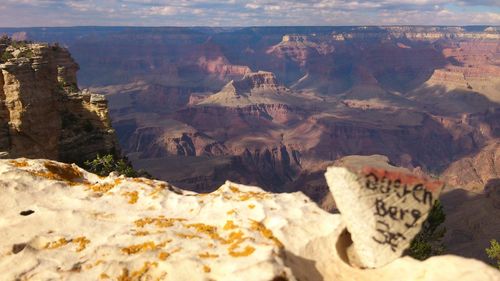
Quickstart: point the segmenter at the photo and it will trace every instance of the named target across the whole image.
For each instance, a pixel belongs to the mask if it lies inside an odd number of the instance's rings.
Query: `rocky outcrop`
[[[77,86],[76,73],[78,66],[71,57],[68,51],[56,45],[34,44],[27,44],[20,42],[6,48],[4,57],[5,61],[0,66],[1,71],[0,80],[0,150],[8,151],[11,157],[23,156],[33,158],[40,157],[65,161],[79,162],[94,157],[98,153],[109,153],[117,149],[114,133],[108,117],[107,103],[104,97],[87,91],[80,91]]]
[[[431,209],[438,198],[444,184],[438,181],[412,175],[408,170],[388,165],[388,158],[381,156],[364,157],[354,156],[343,158],[342,167],[330,167],[325,175],[331,191],[348,229],[354,242],[351,248],[347,249],[347,254],[352,264],[356,264],[361,267],[375,268],[385,265],[399,257],[409,246],[414,237],[418,234]]]
[[[215,192],[204,194],[182,191],[167,183],[140,178],[132,179],[114,175],[99,177],[75,166],[44,160],[0,160],[0,190],[4,196],[0,198],[0,211],[7,220],[0,220],[0,269],[5,280],[36,279],[189,280],[299,280],[310,281],[325,280],[420,280],[498,280],[500,274],[496,269],[476,260],[452,256],[434,257],[422,262],[408,257],[399,258],[384,266],[368,270],[353,266],[346,253],[350,246],[358,243],[354,236],[352,241],[345,227],[344,215],[327,213],[318,207],[301,193],[275,194],[265,192],[259,188],[227,182]]]
[[[485,186],[496,181],[500,181],[500,141],[494,141],[483,148],[477,153],[471,156],[464,157],[452,163],[443,173],[441,177],[444,181],[448,182],[450,186],[462,187],[470,191],[479,192],[484,190]],[[496,184],[500,187],[500,183]]]

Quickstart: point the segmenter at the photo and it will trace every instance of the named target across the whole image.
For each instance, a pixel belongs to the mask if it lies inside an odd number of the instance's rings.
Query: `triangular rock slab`
[[[375,268],[385,265],[401,256],[404,250],[408,248],[412,240],[420,230],[429,212],[445,185],[441,182],[413,175],[405,169],[393,167],[389,165],[364,166],[358,161],[352,164],[344,163],[346,167],[329,167],[325,175],[330,189],[349,232],[353,243],[348,253],[351,264],[365,268]]]

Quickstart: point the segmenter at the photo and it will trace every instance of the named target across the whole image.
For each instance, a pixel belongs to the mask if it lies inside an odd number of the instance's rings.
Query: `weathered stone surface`
[[[265,192],[259,188],[227,182],[213,193],[199,194],[180,190],[165,182],[111,176],[99,177],[75,166],[46,160],[0,160],[0,237],[0,270],[3,280],[176,280],[279,280],[328,281],[361,280],[366,281],[395,280],[481,280],[490,281],[499,280],[500,274],[497,270],[479,261],[452,256],[434,257],[422,263],[406,256],[380,268],[365,270],[350,266],[346,257],[350,242],[341,215],[328,213],[322,210],[301,193],[275,194]]]
[[[19,43],[15,46],[5,48],[10,57],[0,65],[0,150],[8,151],[12,157],[20,157],[57,159],[65,161],[78,162],[94,157],[98,153],[108,153],[116,150],[117,141],[109,121],[107,103],[105,99],[87,91],[80,91],[77,86],[76,72],[79,68],[66,49],[45,44],[29,44]]]
[[[353,244],[348,253],[350,262],[361,267],[375,268],[385,265],[401,256],[421,227],[443,187],[443,183],[425,178],[412,175],[408,170],[389,166],[386,156],[353,156],[344,158],[342,167],[329,167],[326,175],[327,181],[338,208],[341,213],[353,240]]]

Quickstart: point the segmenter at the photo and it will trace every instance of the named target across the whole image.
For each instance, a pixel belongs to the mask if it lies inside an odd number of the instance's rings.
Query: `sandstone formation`
[[[407,170],[390,166],[386,157],[380,156],[372,156],[373,160],[367,157],[352,156],[343,158],[342,167],[330,167],[325,175],[331,192],[354,243],[347,253],[350,261],[362,267],[375,268],[385,265],[401,256],[404,250],[409,247],[411,241],[420,230],[421,226],[438,197],[444,185],[440,182],[414,176]]]
[[[258,188],[227,182],[214,193],[204,194],[182,191],[164,182],[120,177],[112,174],[107,177],[98,177],[75,166],[46,160],[0,160],[0,189],[5,196],[0,197],[0,208],[3,218],[0,222],[0,269],[5,280],[39,279],[94,280],[102,279],[133,280],[326,280],[468,280],[498,280],[500,273],[495,269],[476,260],[450,256],[433,257],[423,262],[404,257],[376,269],[360,269],[350,265],[346,252],[352,242],[345,228],[343,215],[326,213],[300,193],[280,194],[268,193]]]
[[[0,151],[7,151],[11,157],[21,157],[59,159],[63,161],[81,162],[94,157],[98,152],[107,153],[115,151],[117,147],[114,133],[108,116],[107,101],[103,96],[78,89],[76,74],[78,66],[72,58],[67,50],[56,45],[38,44],[28,44],[21,42],[5,47],[2,51],[4,61],[0,65],[1,72],[0,79]]]

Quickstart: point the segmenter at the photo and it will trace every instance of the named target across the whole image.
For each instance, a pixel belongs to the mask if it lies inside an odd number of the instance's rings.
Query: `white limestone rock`
[[[411,241],[419,231],[429,212],[444,186],[441,182],[422,177],[414,176],[406,169],[389,166],[387,156],[352,156],[343,158],[341,167],[329,167],[326,173],[327,182],[340,212],[353,240],[353,244],[348,253],[351,263],[364,268],[375,268],[385,265],[401,256],[404,250],[408,248]]]
[[[488,281],[499,280],[500,275],[497,270],[479,261],[451,256],[436,257],[423,262],[404,257],[378,269],[364,270],[351,266],[345,255],[350,243],[340,216],[323,211],[301,193],[281,194],[268,193],[258,188],[228,182],[211,194],[199,194],[180,190],[164,182],[145,179],[134,179],[116,176],[100,177],[74,166],[46,160],[0,160],[0,255],[0,280],[190,280],[276,280],[326,281],[361,280],[483,280]]]
[[[0,160],[0,264],[1,280],[45,280],[49,279],[68,280],[174,280],[270,280],[280,277],[285,278],[280,280],[295,280],[290,268],[283,263],[283,243],[278,237],[298,237],[287,242],[292,249],[302,247],[307,241],[304,237],[314,237],[332,232],[340,223],[340,218],[328,215],[302,194],[273,195],[255,187],[242,186],[228,182],[212,194],[198,194],[179,190],[164,182],[111,176],[102,178],[74,166],[51,161],[19,159],[20,160]]]

